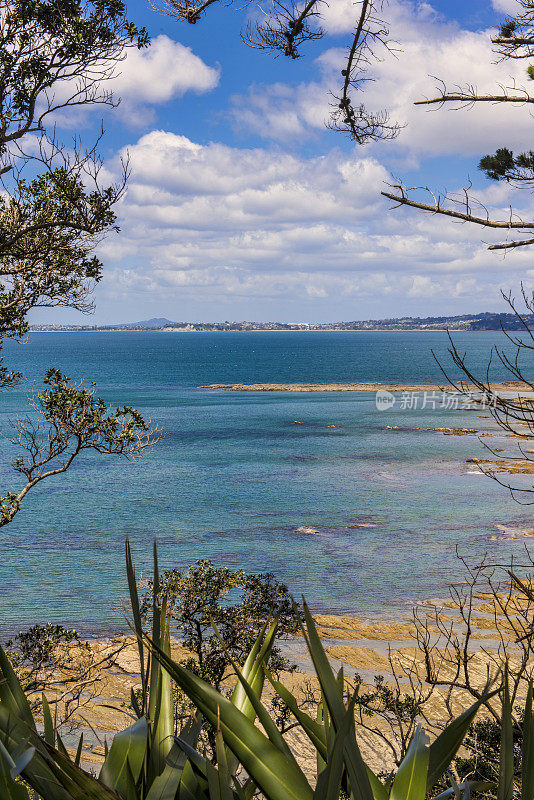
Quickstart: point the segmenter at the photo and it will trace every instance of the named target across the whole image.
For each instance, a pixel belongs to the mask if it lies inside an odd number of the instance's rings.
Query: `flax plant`
[[[28,800],[36,795],[43,800],[250,800],[255,796],[270,800],[378,800],[425,800],[442,783],[481,705],[500,691],[503,710],[499,783],[467,781],[460,785],[454,783],[437,797],[467,799],[476,792],[507,800],[520,793],[522,800],[534,799],[534,742],[533,691],[530,683],[524,717],[522,775],[514,775],[511,707],[506,668],[500,689],[486,688],[481,698],[448,725],[432,743],[420,726],[415,732],[407,754],[389,784],[384,784],[365,763],[357,742],[354,713],[356,695],[346,698],[343,672],[333,673],[306,603],[303,618],[295,611],[323,696],[315,720],[300,707],[294,695],[268,672],[266,665],[276,636],[277,620],[266,622],[242,667],[232,661],[237,683],[229,698],[172,658],[166,598],[154,591],[151,633],[144,631],[133,562],[126,544],[126,564],[132,611],[131,624],[137,636],[142,690],[130,698],[137,720],[114,738],[97,778],[82,769],[83,736],[74,754],[70,755],[57,731],[45,697],[43,701],[44,730],[39,732],[26,697],[4,652],[0,647],[0,797],[4,800]],[[317,753],[317,771],[314,777],[306,775],[261,700],[266,679],[291,711]],[[177,736],[173,735],[173,680],[189,698],[197,710]],[[217,730],[215,764],[204,757],[196,748],[204,719]],[[157,553],[154,547],[154,586],[159,584]]]

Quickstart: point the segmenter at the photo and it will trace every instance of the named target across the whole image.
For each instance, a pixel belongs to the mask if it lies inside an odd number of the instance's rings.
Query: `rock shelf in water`
[[[358,392],[371,392],[380,390],[392,392],[433,391],[454,391],[452,387],[442,384],[413,384],[405,385],[393,383],[388,384],[369,382],[362,383],[257,383],[253,384],[237,383],[216,383],[197,387],[203,389],[230,391],[273,392],[279,391],[288,392],[339,392],[343,391]],[[517,382],[492,383],[491,388],[496,391],[513,391],[521,389],[525,392],[524,384]],[[462,388],[466,391],[478,391],[474,385],[466,385]]]

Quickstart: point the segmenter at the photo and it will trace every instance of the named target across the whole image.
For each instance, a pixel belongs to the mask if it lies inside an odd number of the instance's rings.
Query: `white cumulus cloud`
[[[511,15],[515,15],[523,10],[518,0],[492,0],[492,6],[496,11]]]
[[[213,90],[219,84],[220,68],[208,65],[188,47],[162,34],[153,39],[147,49],[128,48],[123,60],[118,63],[112,77],[100,84],[102,92],[112,92],[115,98],[120,98],[120,105],[113,113],[120,116],[127,124],[145,127],[153,123],[155,116],[154,107],[181,97],[188,92],[203,93]],[[84,124],[95,112],[101,115],[101,105],[91,105],[63,110],[54,115],[54,120],[60,127],[71,128]],[[74,88],[73,81],[64,81],[54,87],[55,102],[65,100],[72,95]]]
[[[427,2],[418,4],[393,0],[385,8],[394,45],[391,51],[379,50],[380,59],[371,67],[369,75],[374,79],[365,85],[361,94],[355,90],[352,99],[355,105],[361,101],[371,110],[387,109],[392,119],[404,126],[396,142],[383,145],[382,149],[414,158],[452,154],[469,156],[491,151],[505,142],[509,147],[522,147],[530,138],[532,126],[531,108],[526,104],[500,105],[481,103],[469,109],[453,111],[451,107],[415,106],[414,101],[436,96],[439,92],[438,79],[452,91],[470,84],[480,93],[502,94],[501,86],[511,87],[514,94],[531,87],[523,61],[497,61],[490,42],[492,30],[469,31],[441,18]],[[345,47],[326,49],[316,60],[320,72],[316,81],[290,86],[275,85],[251,88],[248,93],[234,98],[234,118],[238,126],[246,125],[258,135],[286,144],[316,135],[323,128],[331,113],[332,95],[339,91],[346,55]],[[324,10],[327,27],[333,33],[345,33],[348,41],[354,25],[356,4],[346,0],[333,0]]]
[[[235,148],[217,143],[203,145],[168,131],[151,131],[129,147],[132,174],[127,194],[119,209],[120,237],[104,244],[101,252],[108,269],[108,290],[176,303],[175,318],[187,318],[195,304],[220,315],[226,306],[243,305],[242,316],[250,316],[257,300],[263,319],[271,304],[302,308],[335,307],[337,316],[354,318],[368,314],[369,302],[395,296],[400,304],[447,297],[449,303],[463,298],[468,304],[492,295],[497,299],[499,287],[515,286],[521,273],[531,265],[527,251],[507,258],[488,252],[482,239],[496,240],[496,235],[407,209],[390,212],[380,193],[388,173],[373,156],[362,157],[360,149],[348,154],[333,150],[320,157],[304,157],[258,148]],[[507,192],[499,191],[493,195],[506,216]]]
[[[220,69],[208,66],[188,47],[171,39],[165,35],[158,35],[146,49],[130,49],[116,76],[110,84],[110,88],[121,98],[121,105],[123,113],[135,120],[147,112],[145,107],[165,103],[174,98],[183,96],[187,92],[205,93],[217,87],[220,76]]]

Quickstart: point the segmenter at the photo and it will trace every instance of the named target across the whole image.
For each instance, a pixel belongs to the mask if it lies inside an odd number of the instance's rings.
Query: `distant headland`
[[[419,330],[423,331],[442,330],[464,331],[521,330],[521,324],[515,314],[484,312],[477,314],[470,314],[454,316],[408,317],[322,323],[304,322],[256,322],[252,321],[232,322],[174,322],[162,317],[139,322],[102,325],[52,325],[36,324],[30,326],[30,330],[36,332],[49,332],[140,331],[181,332],[227,332],[276,331],[396,331]],[[526,314],[522,318],[527,326],[534,326],[534,314]]]

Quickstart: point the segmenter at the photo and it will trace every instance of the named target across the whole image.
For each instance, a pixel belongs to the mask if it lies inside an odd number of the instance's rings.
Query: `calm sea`
[[[67,474],[44,483],[29,495],[15,521],[1,530],[0,587],[0,624],[3,630],[50,620],[96,632],[123,628],[119,599],[126,594],[123,558],[125,536],[130,537],[138,569],[148,575],[152,542],[156,537],[163,567],[184,567],[200,557],[252,571],[271,571],[320,610],[387,616],[402,615],[415,600],[443,595],[449,582],[463,578],[455,547],[474,560],[486,553],[501,560],[522,551],[523,541],[502,535],[497,525],[513,528],[534,527],[530,508],[515,504],[505,491],[465,462],[485,455],[476,436],[446,436],[423,429],[438,426],[492,428],[481,412],[439,408],[401,409],[400,397],[391,411],[377,411],[374,394],[228,393],[198,389],[202,383],[231,382],[437,381],[442,376],[431,354],[432,347],[447,364],[445,333],[277,333],[175,334],[125,333],[32,334],[26,344],[7,343],[5,356],[24,371],[29,385],[39,381],[48,365],[58,367],[71,377],[96,381],[100,394],[113,404],[131,403],[166,432],[166,437],[139,463],[88,454],[81,457]],[[466,333],[455,337],[475,368],[484,369],[496,333]],[[23,393],[20,389],[0,394],[0,423],[3,433],[22,407]],[[8,465],[13,452],[3,443],[0,467],[2,489],[16,489],[20,482]],[[506,377],[496,368],[494,379]],[[510,447],[509,438],[496,446]]]

